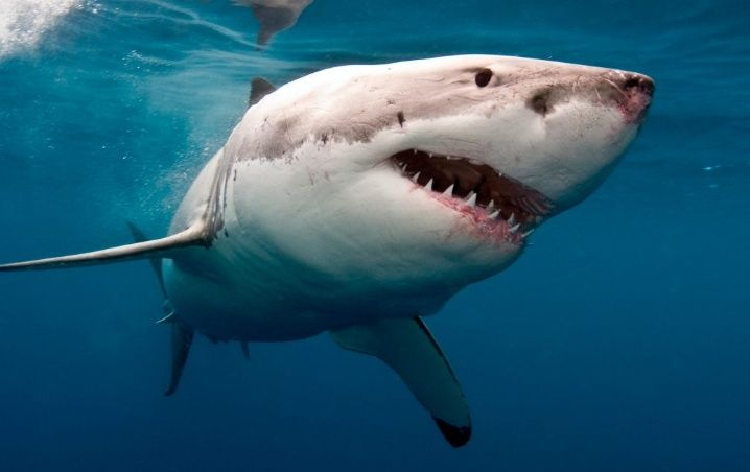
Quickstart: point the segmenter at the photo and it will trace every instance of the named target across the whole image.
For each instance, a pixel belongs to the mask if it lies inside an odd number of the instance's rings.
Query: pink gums
[[[491,218],[489,212],[480,207],[470,207],[462,202],[459,198],[447,196],[434,191],[426,191],[434,198],[442,204],[460,214],[471,221],[471,227],[475,233],[482,237],[488,238],[499,243],[510,243],[520,245],[524,243],[524,238],[520,232],[510,232],[510,226],[507,220]],[[418,185],[414,186],[425,191],[426,189]]]

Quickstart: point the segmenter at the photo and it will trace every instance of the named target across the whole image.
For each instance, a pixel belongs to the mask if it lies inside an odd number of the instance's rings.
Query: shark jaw
[[[523,245],[527,238],[554,208],[552,201],[541,193],[494,169],[490,166],[470,159],[454,156],[444,156],[417,149],[408,149],[391,156],[390,161],[400,172],[403,177],[408,179],[414,184],[414,188],[424,191],[442,205],[468,220],[473,230],[477,233],[495,241]]]

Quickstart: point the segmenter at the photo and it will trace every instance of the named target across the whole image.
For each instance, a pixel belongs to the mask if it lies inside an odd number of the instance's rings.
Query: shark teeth
[[[391,161],[406,179],[439,199],[449,207],[471,216],[475,223],[494,233],[518,242],[531,235],[534,229],[554,208],[554,203],[541,193],[508,176],[472,157],[463,157],[452,155],[442,155],[409,147],[391,156]]]

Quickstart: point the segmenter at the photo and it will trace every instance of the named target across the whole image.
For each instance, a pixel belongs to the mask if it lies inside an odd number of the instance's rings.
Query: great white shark
[[[213,340],[238,340],[246,353],[248,342],[289,341],[329,332],[341,347],[379,357],[397,373],[436,422],[451,446],[468,443],[471,432],[469,410],[457,377],[421,317],[436,313],[461,288],[501,272],[520,257],[532,231],[548,218],[578,204],[604,180],[639,131],[655,90],[652,78],[632,72],[513,57],[486,55],[461,55],[390,64],[335,67],[307,75],[274,91],[266,82],[257,82],[252,104],[227,141],[196,177],[172,220],[167,237],[149,240],[132,226],[137,242],[89,253],[1,265],[2,272],[93,264],[149,258],[157,271],[168,306],[163,322],[172,326],[172,378],[167,394],[175,392],[196,330]]]

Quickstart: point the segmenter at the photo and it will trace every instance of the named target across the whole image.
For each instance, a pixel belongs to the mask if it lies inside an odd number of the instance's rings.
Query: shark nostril
[[[544,91],[535,95],[527,102],[527,106],[535,112],[542,116],[546,116],[550,112],[552,108],[550,104],[548,91]]]
[[[633,91],[636,92],[640,92],[649,95],[653,95],[654,89],[654,84],[653,80],[649,77],[640,75],[633,75],[628,78],[622,83],[622,89],[627,92]]]
[[[636,77],[631,77],[625,81],[624,86],[625,89],[630,89],[638,87],[640,80]]]

